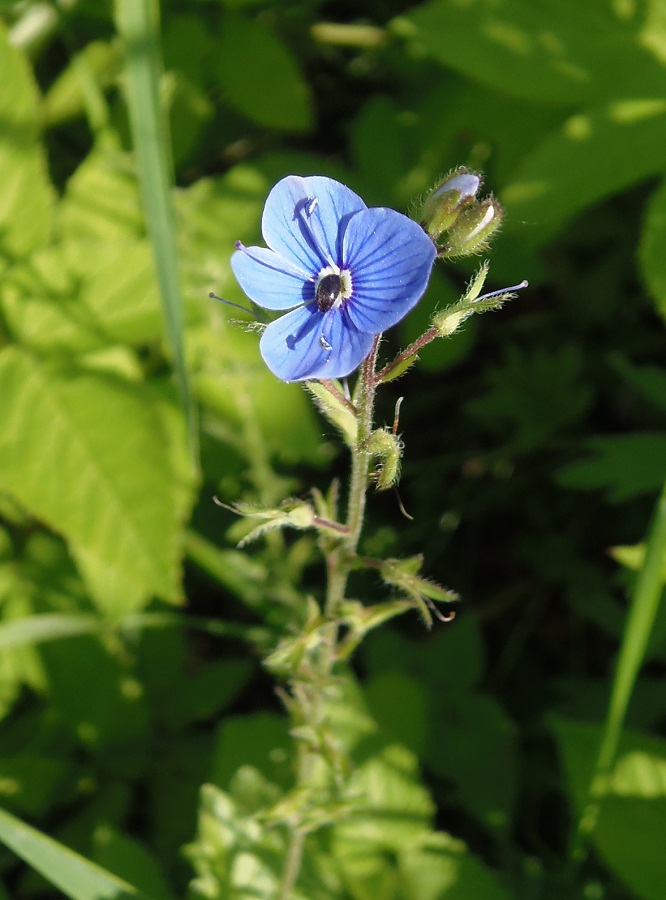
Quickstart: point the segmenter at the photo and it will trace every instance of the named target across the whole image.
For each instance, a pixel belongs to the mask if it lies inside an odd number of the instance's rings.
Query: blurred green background
[[[469,320],[460,334],[427,347],[414,370],[379,393],[379,423],[391,424],[399,395],[405,456],[399,494],[413,521],[403,518],[393,493],[371,495],[363,551],[371,555],[425,554],[424,574],[462,594],[456,622],[426,631],[416,613],[371,634],[355,659],[337,726],[354,764],[352,784],[372,794],[369,818],[349,822],[329,810],[307,847],[298,898],[475,898],[664,898],[666,818],[666,614],[644,619],[650,637],[609,789],[587,858],[573,865],[570,852],[597,753],[650,517],[666,475],[666,188],[666,1],[657,0],[435,0],[421,5],[397,0],[162,0],[2,1],[0,13],[0,801],[0,898],[276,898],[282,852],[280,824],[255,813],[287,796],[294,776],[286,717],[261,658],[303,614],[305,595],[321,596],[323,574],[313,537],[286,534],[239,551],[240,521],[212,500],[270,505],[346,474],[348,459],[330,425],[316,415],[302,386],[279,384],[264,368],[245,316],[207,298],[209,290],[243,303],[228,266],[235,240],[256,244],[265,194],[284,174],[327,174],[346,182],[368,202],[412,212],[435,181],[458,164],[480,170],[507,213],[491,253],[490,289],[530,280],[530,286],[500,312]],[[424,331],[433,311],[456,299],[481,260],[438,267],[417,310],[386,337],[385,357]],[[386,594],[367,576],[353,586],[366,603]]]

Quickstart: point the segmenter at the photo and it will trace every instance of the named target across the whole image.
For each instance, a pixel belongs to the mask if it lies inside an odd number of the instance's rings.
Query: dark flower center
[[[332,273],[324,276],[317,285],[315,297],[318,308],[320,312],[326,312],[331,309],[340,295],[342,287],[342,280],[339,274]]]

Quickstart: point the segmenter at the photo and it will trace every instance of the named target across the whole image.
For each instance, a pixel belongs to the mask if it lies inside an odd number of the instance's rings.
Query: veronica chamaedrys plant
[[[248,297],[259,306],[271,310],[292,310],[267,326],[260,343],[261,355],[272,372],[283,381],[341,378],[356,370],[371,350],[375,336],[393,326],[412,309],[424,293],[437,252],[433,242],[415,222],[393,209],[369,208],[349,187],[329,178],[288,176],[276,184],[267,198],[262,219],[262,232],[269,249],[239,245],[230,262],[236,278]]]
[[[264,360],[272,372],[284,381],[305,381],[318,406],[340,432],[352,455],[345,515],[340,515],[337,482],[325,493],[312,491],[311,499],[288,498],[275,510],[238,503],[234,510],[255,523],[243,544],[272,529],[314,530],[326,566],[325,590],[320,598],[303,597],[302,607],[295,611],[294,620],[264,664],[289,685],[281,694],[291,720],[290,732],[296,742],[296,785],[269,809],[258,810],[252,827],[268,822],[285,828],[284,865],[278,895],[281,900],[294,896],[308,833],[363,808],[364,797],[344,792],[350,765],[341,741],[329,721],[330,710],[340,699],[342,667],[367,633],[383,622],[416,607],[430,625],[433,614],[445,620],[436,603],[455,604],[456,595],[421,576],[422,557],[378,559],[359,553],[368,486],[386,489],[397,482],[402,448],[396,421],[392,429],[373,427],[376,388],[406,371],[426,343],[454,332],[469,315],[500,306],[514,288],[481,295],[488,269],[485,262],[458,303],[434,313],[430,329],[383,367],[377,366],[381,333],[401,320],[423,296],[435,259],[469,255],[484,248],[503,217],[495,198],[477,199],[481,176],[459,168],[437,185],[420,210],[420,224],[389,208],[369,208],[349,188],[327,177],[288,176],[272,187],[261,219],[266,248],[238,245],[230,263],[242,288],[253,302],[267,310],[289,311],[266,326],[259,345]],[[376,571],[394,596],[372,606],[349,596],[348,583],[352,571],[365,568]],[[358,370],[351,393],[345,378]]]

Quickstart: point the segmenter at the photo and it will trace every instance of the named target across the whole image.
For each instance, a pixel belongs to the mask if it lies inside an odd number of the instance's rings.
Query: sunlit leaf
[[[419,42],[435,59],[473,79],[522,98],[561,103],[588,102],[606,97],[627,96],[661,96],[664,70],[644,41],[644,19],[637,7],[630,12],[601,0],[588,0],[583,5],[575,0],[542,0],[538,4],[525,0],[475,0],[454,3],[447,0],[432,0],[407,16],[407,27],[400,22],[394,26]]]
[[[0,131],[0,251],[7,256],[24,256],[45,243],[51,230],[53,192],[47,174],[44,150],[38,139],[38,96],[34,79],[24,55],[9,45],[4,25],[0,21],[0,108],[2,112],[2,127]]]
[[[179,571],[182,520],[191,500],[191,481],[183,460],[183,433],[171,406],[154,391],[132,387],[115,378],[73,369],[50,367],[20,350],[6,349],[0,356],[0,375],[4,401],[0,409],[0,485],[36,515],[69,540],[72,551],[100,606],[115,616],[137,607],[153,593],[175,602],[180,596]]]
[[[308,85],[299,70],[298,62],[278,36],[257,21],[230,14],[224,18],[217,46],[217,75],[227,102],[252,121],[265,127],[298,132],[310,130],[313,118],[312,101]]]

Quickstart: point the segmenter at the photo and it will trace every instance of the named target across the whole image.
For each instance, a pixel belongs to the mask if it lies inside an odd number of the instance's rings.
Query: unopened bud
[[[462,210],[473,202],[481,184],[481,176],[464,168],[459,168],[440,182],[430,194],[424,203],[421,214],[421,220],[426,231],[433,239],[437,239],[442,233],[450,228],[456,221]]]
[[[439,252],[439,257],[457,257],[468,256],[487,248],[489,239],[497,230],[500,226],[503,218],[503,211],[497,200],[489,196],[486,200],[462,210],[446,236],[446,242]]]
[[[386,429],[376,429],[372,433],[368,442],[368,449],[370,453],[377,461],[377,465],[374,475],[377,491],[385,490],[398,482],[400,473],[400,467],[403,445],[399,437]]]

